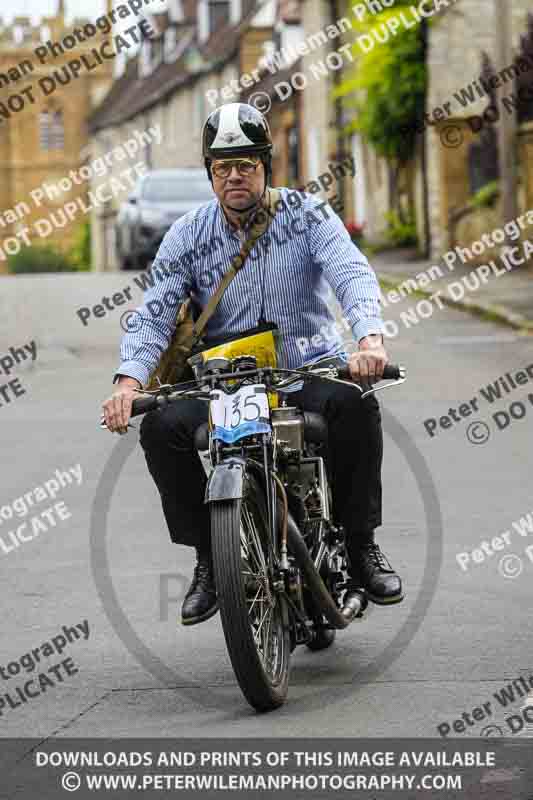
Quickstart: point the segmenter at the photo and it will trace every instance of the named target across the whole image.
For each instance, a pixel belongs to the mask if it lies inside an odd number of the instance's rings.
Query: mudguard
[[[216,466],[211,473],[208,479],[205,496],[205,503],[216,501],[235,499],[241,499],[243,496],[243,489],[245,470],[245,461],[237,457],[231,457]]]

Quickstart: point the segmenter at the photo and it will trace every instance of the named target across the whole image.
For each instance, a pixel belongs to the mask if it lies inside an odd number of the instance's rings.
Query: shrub
[[[404,247],[417,245],[418,241],[415,221],[413,217],[409,216],[405,222],[401,222],[397,212],[393,211],[386,214],[385,217],[389,225],[386,236],[388,241],[393,245],[397,247]]]
[[[15,255],[9,257],[8,262],[8,271],[12,274],[59,272],[76,271],[76,266],[70,257],[61,251],[56,249],[50,245],[45,246],[25,246]]]
[[[471,205],[475,208],[493,207],[495,204],[500,194],[500,190],[499,181],[495,180],[488,183],[477,191],[475,195],[472,198]]]
[[[79,271],[88,271],[91,267],[91,231],[90,222],[87,220],[79,226],[73,246],[70,252],[70,257],[75,269]]]

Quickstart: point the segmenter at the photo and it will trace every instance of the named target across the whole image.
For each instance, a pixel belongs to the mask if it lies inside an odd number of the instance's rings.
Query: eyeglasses
[[[213,162],[211,166],[212,173],[218,178],[223,179],[227,178],[231,172],[234,165],[237,169],[238,173],[242,178],[253,174],[261,162],[259,159],[254,160],[245,158],[243,159],[229,159]]]

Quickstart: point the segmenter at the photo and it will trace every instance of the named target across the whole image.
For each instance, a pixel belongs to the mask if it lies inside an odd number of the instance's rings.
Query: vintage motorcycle
[[[330,380],[343,382],[364,395],[405,381],[405,368],[387,364],[383,378],[394,381],[365,391],[350,379],[346,362],[338,358],[325,358],[307,368],[283,369],[268,365],[251,340],[247,349],[246,337],[239,340],[240,354],[221,356],[217,350],[206,351],[195,361],[195,380],[164,386],[134,401],[132,417],[187,398],[204,399],[209,405],[209,421],[196,430],[195,443],[199,452],[207,451],[211,466],[204,501],[210,505],[213,566],[223,630],[235,675],[246,700],[258,711],[272,710],[284,703],[288,692],[290,654],[297,645],[305,644],[312,651],[331,646],[337,631],[350,623],[341,613],[341,598],[347,584],[344,532],[332,517],[330,485],[324,457],[328,431],[323,416],[289,405],[290,394],[302,387],[303,381]],[[364,589],[360,589],[360,606],[353,618],[361,617],[367,605]]]

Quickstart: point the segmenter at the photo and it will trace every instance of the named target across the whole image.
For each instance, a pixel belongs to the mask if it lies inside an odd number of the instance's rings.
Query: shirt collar
[[[226,231],[237,237],[242,241],[243,241],[247,238],[256,216],[261,208],[261,205],[254,211],[246,221],[242,229],[237,229],[232,226],[229,221],[222,205],[217,197],[218,208],[222,227],[226,229]]]

